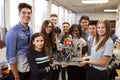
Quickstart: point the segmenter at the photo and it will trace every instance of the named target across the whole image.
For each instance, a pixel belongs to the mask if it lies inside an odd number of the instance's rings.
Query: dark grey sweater
[[[30,80],[44,80],[42,79],[47,80],[51,79],[49,78],[50,76],[50,72],[51,68],[49,64],[50,63],[48,55],[47,57],[44,52],[39,52],[32,49],[29,49],[27,54],[28,62],[30,66],[31,74]]]

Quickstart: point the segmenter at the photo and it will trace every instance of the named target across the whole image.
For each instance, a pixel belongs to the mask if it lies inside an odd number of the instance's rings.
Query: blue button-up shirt
[[[30,45],[30,41],[32,34],[32,32],[29,27],[27,31],[24,26],[19,22],[19,23],[10,29],[7,33],[5,37],[5,41],[7,49],[6,50],[6,56],[9,63],[10,64],[17,64],[18,70],[21,72],[25,72],[26,70],[28,71],[27,67],[28,67],[26,54],[29,46]]]

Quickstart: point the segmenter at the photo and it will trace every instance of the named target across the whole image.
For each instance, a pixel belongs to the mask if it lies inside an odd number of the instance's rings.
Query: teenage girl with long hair
[[[86,80],[109,80],[109,76],[107,68],[107,65],[112,55],[113,51],[113,42],[111,38],[110,37],[110,22],[107,20],[99,20],[97,23],[97,28],[96,32],[97,32],[95,39],[92,46],[91,53],[90,57],[88,58],[91,60],[87,61],[83,61],[80,63],[80,66],[84,66],[84,65],[88,64],[87,68],[86,72],[87,70],[86,76]],[[85,60],[85,58],[83,59]]]
[[[27,54],[28,62],[30,66],[31,76],[30,75],[30,80],[50,80],[50,71],[52,70],[52,66],[50,64],[50,58],[48,54],[49,54],[47,50],[47,47],[45,37],[42,33],[35,33],[32,37],[30,47]]]

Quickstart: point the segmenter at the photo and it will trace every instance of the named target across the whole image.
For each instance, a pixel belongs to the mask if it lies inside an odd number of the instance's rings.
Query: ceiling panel
[[[63,6],[64,7],[69,9],[77,13],[101,13],[105,10],[103,9],[116,9],[118,4],[120,4],[120,0],[109,0],[109,2],[104,4],[93,4],[87,5],[89,4],[83,4],[82,5],[81,0],[52,0],[53,3],[57,3]]]

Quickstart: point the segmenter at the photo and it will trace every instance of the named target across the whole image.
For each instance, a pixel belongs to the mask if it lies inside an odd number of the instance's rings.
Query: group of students
[[[56,26],[58,17],[56,16],[58,15],[52,14],[50,16],[50,20],[45,20],[42,24],[40,31],[40,32],[34,34],[28,25],[31,19],[32,15],[32,6],[28,4],[24,3],[20,3],[18,6],[20,20],[18,24],[17,24],[8,31],[5,37],[5,41],[7,49],[6,50],[6,56],[9,64],[10,70],[10,80],[58,80],[60,71],[61,71],[62,75],[62,80],[66,79],[65,71],[67,70],[68,78],[68,80],[109,80],[109,75],[107,69],[107,65],[111,56],[112,56],[113,47],[113,43],[110,37],[110,24],[108,20],[99,20],[96,25],[90,25],[89,27],[89,17],[87,16],[82,16],[80,19],[79,24],[74,24],[70,26],[69,22],[64,22],[62,25],[62,30],[58,27]],[[83,61],[77,66],[70,66],[66,64],[58,65],[53,64],[53,59],[52,57],[54,53],[57,49],[57,43],[63,43],[66,38],[72,38],[73,42],[73,44],[75,47],[76,44],[81,43],[83,48],[82,49],[82,59]],[[74,55],[76,55],[76,51],[74,47],[73,46]],[[88,56],[86,56],[86,53],[88,53]]]

